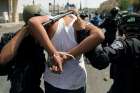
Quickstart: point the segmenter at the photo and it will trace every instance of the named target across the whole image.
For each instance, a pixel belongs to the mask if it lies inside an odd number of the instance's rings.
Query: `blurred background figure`
[[[86,21],[87,21],[88,15],[85,13],[81,13],[80,15],[81,19],[85,20]]]
[[[101,44],[104,46],[111,45],[116,37],[117,28],[117,24],[116,17],[119,11],[119,8],[117,7],[113,7],[115,8],[112,8],[109,14],[110,15],[106,17],[103,23],[98,27],[106,29],[105,30],[105,39],[103,43]]]
[[[102,19],[101,19],[99,14],[96,12],[95,11],[95,15],[90,21],[93,25],[98,26],[102,23]]]

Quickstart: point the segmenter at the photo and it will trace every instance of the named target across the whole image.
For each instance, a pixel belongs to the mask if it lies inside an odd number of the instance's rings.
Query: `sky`
[[[104,1],[106,1],[106,0],[55,0],[56,4],[58,4],[62,6],[63,6],[67,3],[66,2],[72,3],[70,4],[75,4],[77,8],[78,7],[80,6],[80,1],[81,1],[82,7],[96,8],[100,6],[99,5]],[[30,4],[32,4],[33,0],[18,0],[18,5],[19,9],[18,7],[18,12],[22,12],[23,8],[23,6]],[[34,0],[35,2],[35,4],[39,4],[44,8],[47,10],[48,10],[48,2],[49,2],[53,4],[54,0]]]

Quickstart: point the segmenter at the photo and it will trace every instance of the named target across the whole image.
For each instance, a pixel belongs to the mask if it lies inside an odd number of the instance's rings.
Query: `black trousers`
[[[114,80],[114,82],[110,89],[108,93],[138,93],[140,92],[136,92],[132,91],[132,88],[130,83],[125,81],[126,80],[120,79],[116,79],[118,80]]]
[[[76,90],[70,90],[60,89],[55,87],[51,85],[46,82],[44,83],[45,85],[45,93],[86,93],[86,87],[83,87]]]

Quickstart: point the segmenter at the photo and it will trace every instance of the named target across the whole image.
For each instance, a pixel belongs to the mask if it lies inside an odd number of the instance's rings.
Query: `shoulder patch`
[[[118,41],[114,41],[111,45],[112,48],[115,49],[123,49],[124,47],[123,43],[122,42],[117,40]]]

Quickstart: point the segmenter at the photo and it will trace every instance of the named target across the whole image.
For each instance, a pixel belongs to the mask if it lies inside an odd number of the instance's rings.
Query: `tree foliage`
[[[140,11],[140,0],[107,0],[103,2],[98,9],[99,13],[105,13],[110,11],[113,7],[117,6],[121,9],[120,10],[124,11],[122,10],[128,10],[129,5],[130,6],[133,6],[135,12],[136,11]]]
[[[129,4],[128,0],[118,0],[119,6],[121,10],[127,10],[127,9],[129,5]]]
[[[121,10],[127,10],[130,5],[133,6],[134,10],[140,10],[140,0],[118,0],[119,6]]]
[[[105,12],[103,13],[105,13],[110,11],[113,7],[118,6],[118,4],[117,0],[108,0],[106,1],[101,4],[99,9],[97,10],[101,13]]]

